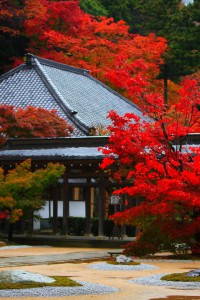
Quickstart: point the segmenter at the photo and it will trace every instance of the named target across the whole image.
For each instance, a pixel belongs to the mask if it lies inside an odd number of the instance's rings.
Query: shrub
[[[140,256],[144,256],[149,254],[153,254],[157,252],[157,247],[156,247],[152,244],[148,242],[143,241],[139,239],[134,242],[129,243],[125,245],[126,249],[125,247],[124,253],[128,255]]]
[[[200,256],[200,242],[198,242],[194,243],[191,247],[191,251],[193,255],[197,255]]]

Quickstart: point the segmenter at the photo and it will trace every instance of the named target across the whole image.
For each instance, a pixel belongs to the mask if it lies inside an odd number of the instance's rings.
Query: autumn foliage
[[[57,115],[56,110],[47,110],[39,107],[37,108],[29,106],[26,108],[16,108],[15,107],[4,104],[0,106],[0,128],[1,140],[2,142],[9,138],[17,138],[49,137],[65,137],[70,136],[73,131],[73,127],[67,123],[64,119]]]
[[[43,196],[45,189],[51,184],[56,182],[59,177],[61,177],[64,171],[64,166],[57,164],[49,164],[43,169],[39,169],[33,172],[31,164],[31,160],[27,160],[6,173],[4,169],[0,168],[0,219],[9,219],[11,223],[17,221],[25,211],[30,213],[34,210],[40,209],[44,203]],[[63,119],[57,115],[56,110],[49,111],[42,108],[26,107],[28,108],[16,108],[5,104],[0,106],[0,140],[1,144],[4,144],[8,138],[23,138],[46,137],[65,137],[70,135],[73,131],[73,127],[70,125]]]
[[[25,17],[24,28],[25,34],[30,40],[26,50],[37,55],[67,64],[83,68],[90,70],[91,74],[100,80],[114,88],[124,95],[135,101],[139,99],[135,94],[139,87],[148,89],[163,88],[161,82],[157,78],[160,68],[160,66],[163,62],[162,56],[167,47],[166,40],[153,34],[146,37],[135,35],[129,33],[129,28],[123,20],[116,22],[112,18],[102,17],[94,17],[83,12],[80,8],[79,1],[59,1],[37,0],[26,0],[24,10]],[[149,82],[148,86],[144,86],[147,81]]]
[[[163,100],[163,82],[159,79],[160,67],[165,63],[162,55],[166,54],[167,42],[164,38],[151,34],[144,36],[129,33],[129,28],[124,21],[114,22],[113,18],[101,17],[94,17],[80,10],[79,1],[24,0],[23,10],[10,6],[10,0],[5,0],[6,5],[0,0],[0,7],[4,9],[0,16],[1,21],[6,16],[8,21],[7,26],[1,28],[1,32],[15,36],[21,33],[26,37],[27,46],[26,51],[40,56],[71,65],[87,69],[97,78],[113,88],[139,105],[144,115],[144,119],[128,113],[124,116],[118,116],[113,110],[109,115],[113,123],[109,129],[111,133],[109,145],[102,151],[108,156],[103,160],[102,168],[110,170],[110,176],[115,180],[121,182],[127,180],[127,186],[117,191],[118,194],[124,194],[140,201],[140,206],[129,208],[113,217],[117,223],[137,226],[141,231],[135,243],[128,246],[128,251],[134,253],[139,249],[143,249],[152,253],[158,250],[161,245],[171,245],[175,242],[185,242],[190,244],[193,239],[199,240],[200,224],[200,157],[197,149],[187,146],[187,134],[199,132],[200,126],[200,113],[198,109],[200,105],[199,74],[191,80],[185,80],[180,86],[173,83],[168,83],[170,92],[168,106]],[[44,111],[37,111],[32,108],[15,110],[13,107],[0,107],[1,137],[7,137],[48,136],[65,136],[71,134],[72,128],[63,124],[62,120],[54,127],[56,120],[53,116],[47,116]],[[23,22],[23,29],[15,31],[11,21],[19,17]],[[45,124],[41,126],[40,119]],[[17,57],[15,63],[19,62]],[[13,199],[9,198],[12,204]]]
[[[140,105],[140,94],[144,89],[163,93],[164,89],[163,83],[160,79],[160,67],[166,63],[163,58],[168,52],[167,42],[164,38],[152,33],[146,36],[142,36],[138,34],[130,34],[128,25],[122,20],[115,22],[113,18],[105,17],[95,17],[84,12],[80,7],[80,1],[76,0],[61,1],[43,0],[25,0],[21,1],[5,0],[0,2],[0,7],[1,11],[0,16],[0,31],[6,38],[10,37],[14,49],[16,44],[15,37],[18,36],[19,47],[18,52],[22,54],[15,57],[9,57],[9,59],[14,59],[14,66],[23,62],[22,53],[28,52],[60,62],[90,70],[92,75]],[[168,87],[169,99],[169,103],[175,102],[177,97],[173,97],[176,92],[176,86],[172,83]],[[152,7],[152,13],[156,7]]]
[[[0,29],[0,37],[2,33],[3,34],[7,33],[11,35],[16,36],[20,35],[20,30],[22,27],[22,22],[24,18],[24,14],[22,9],[21,9],[11,0],[0,0],[0,24],[1,22]]]
[[[32,212],[40,209],[44,204],[44,194],[47,187],[51,185],[56,183],[59,178],[63,175],[65,168],[63,165],[50,163],[44,168],[33,170],[32,167],[31,161],[30,159],[16,165],[14,169],[9,170],[6,175],[1,167],[0,170],[0,219],[8,219],[12,223],[16,222],[23,214],[28,212],[30,216]]]
[[[110,170],[112,178],[120,182],[127,180],[127,186],[118,190],[114,193],[128,195],[140,201],[140,205],[131,208],[127,207],[126,211],[117,213],[112,217],[116,223],[132,225],[137,226],[141,231],[135,243],[128,245],[128,252],[136,254],[138,249],[142,249],[147,252],[153,253],[160,249],[161,245],[169,246],[176,242],[181,242],[192,243],[195,239],[199,240],[200,224],[200,163],[199,148],[187,145],[187,138],[188,134],[195,133],[200,131],[200,112],[198,109],[200,102],[200,93],[197,81],[193,80],[185,80],[182,85],[179,91],[179,102],[168,108],[164,102],[163,96],[157,93],[148,93],[143,95],[142,100],[142,107],[144,115],[147,119],[140,119],[133,114],[128,113],[124,116],[119,116],[113,111],[109,113],[112,123],[109,129],[111,133],[109,144],[103,151],[108,157],[103,160],[102,168]]]

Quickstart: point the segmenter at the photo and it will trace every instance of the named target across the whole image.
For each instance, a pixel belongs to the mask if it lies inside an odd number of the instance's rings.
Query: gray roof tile
[[[74,135],[79,136],[88,134],[90,128],[100,124],[106,126],[110,124],[110,120],[106,118],[109,111],[114,109],[118,114],[123,115],[128,112],[134,113],[142,117],[142,115],[138,107],[131,102],[97,80],[88,74],[89,73],[85,70],[72,67],[28,54],[26,63],[15,69],[0,77],[0,103],[5,103],[20,107],[25,107],[28,105],[50,109],[56,109],[59,115],[64,118],[75,127]],[[73,114],[74,111],[78,113]]]
[[[24,64],[22,68],[16,68],[16,72],[15,72],[8,77],[1,81],[0,82],[0,104],[6,103],[6,104],[24,108],[28,106],[42,107],[49,110],[56,109],[58,114],[65,119],[72,125],[75,127],[73,123],[66,116],[66,114],[55,100],[47,87],[34,68],[27,68]],[[83,135],[79,128],[75,128],[74,135]]]
[[[64,148],[58,148],[38,149],[34,149],[26,150],[28,149],[14,150],[0,150],[0,160],[4,159],[4,161],[9,160],[9,161],[22,159],[23,160],[31,157],[33,159],[41,160],[50,158],[52,161],[53,159],[60,160],[66,160],[64,159],[73,160],[83,159],[86,160],[93,160],[97,159],[98,160],[102,160],[104,156],[98,149],[98,147],[68,147]]]

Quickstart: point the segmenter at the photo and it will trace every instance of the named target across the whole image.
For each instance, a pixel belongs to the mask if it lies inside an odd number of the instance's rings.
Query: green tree
[[[50,186],[57,183],[57,180],[64,174],[65,168],[62,164],[56,163],[57,164],[48,163],[46,167],[35,170],[34,169],[31,163],[31,158],[19,164],[13,169],[8,171],[8,172],[5,176],[4,171],[1,167],[0,170],[0,218],[4,219],[7,218],[10,220],[10,224],[15,223],[23,215],[29,218],[32,216],[33,212],[39,210],[44,206],[45,202],[45,197],[46,189]],[[9,241],[12,237],[12,229],[9,233]]]
[[[120,1],[100,0],[108,12],[108,16],[112,17],[116,20],[124,19],[130,27],[130,32],[146,36],[152,32],[159,36],[165,37],[168,41],[168,51],[165,55],[165,64],[162,65],[160,77],[164,80],[164,92],[166,103],[168,100],[168,79],[178,82],[181,77],[195,72],[199,69],[200,61],[200,46],[199,44],[200,28],[199,24],[200,20],[200,4],[198,0],[195,0],[186,6],[182,0],[171,0],[167,1],[161,0],[132,0]]]
[[[165,37],[168,41],[169,50],[165,55],[165,63],[162,67],[162,71],[160,76],[164,79],[165,87],[165,99],[167,102],[168,87],[167,85],[168,79],[175,81],[179,80],[181,76],[193,73],[200,68],[200,49],[199,38],[200,34],[199,17],[199,3],[195,1],[186,7],[181,0],[168,0],[170,1],[158,0],[153,1],[147,0],[132,0],[133,8],[133,17],[134,29],[132,28],[135,32],[145,36],[152,32],[159,36]]]
[[[132,0],[123,0],[125,1],[117,0],[99,0],[108,12],[108,16],[111,17],[113,17],[115,21],[123,20],[127,22],[130,26],[132,18]]]
[[[100,1],[96,0],[81,0],[80,2],[80,6],[82,10],[89,14],[93,15],[94,16],[107,16],[108,14],[108,12],[101,3]]]
[[[15,203],[15,207],[19,209],[31,211],[38,210],[44,205],[45,201],[43,197],[47,187],[51,185],[56,183],[59,178],[63,175],[65,168],[63,165],[59,164],[48,163],[46,167],[35,170],[34,171],[31,162],[31,158],[19,164],[16,167],[8,172],[4,177],[4,181],[0,188],[0,192],[5,193],[14,199]]]

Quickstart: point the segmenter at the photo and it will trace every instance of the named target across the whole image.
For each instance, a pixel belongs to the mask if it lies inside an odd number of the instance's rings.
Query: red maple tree
[[[158,79],[161,64],[163,63],[162,57],[166,50],[167,46],[166,40],[151,34],[145,37],[138,35],[129,34],[129,28],[124,21],[114,22],[113,18],[101,17],[95,17],[86,13],[80,9],[79,0],[60,1],[44,0],[29,0],[15,1],[19,4],[13,6],[11,0],[0,1],[0,6],[2,10],[0,17],[3,21],[0,30],[3,34],[16,35],[26,40],[24,45],[26,52],[31,52],[37,55],[71,65],[91,70],[92,75],[140,105],[140,97],[144,89],[152,91],[156,90],[160,92],[164,90],[162,81]],[[14,58],[14,67],[23,62],[21,57]],[[169,94],[171,93],[173,98],[174,86],[169,86]],[[171,98],[169,102],[175,102]],[[13,27],[14,20],[16,24]]]
[[[139,99],[135,95],[135,91],[139,92],[139,87],[149,89],[162,88],[162,82],[156,79],[158,77],[160,64],[163,63],[162,56],[166,49],[166,40],[153,34],[146,37],[135,35],[129,33],[129,28],[124,21],[114,22],[113,18],[101,17],[96,18],[83,12],[80,8],[79,1],[67,1],[27,0],[25,7],[25,13],[26,17],[25,24],[25,28],[26,36],[30,38],[30,42],[27,51],[49,59],[72,65],[90,70],[92,75],[114,88],[124,95],[135,101]],[[144,86],[148,81],[148,85]]]
[[[7,33],[11,35],[16,36],[20,35],[20,31],[22,26],[23,18],[23,10],[18,7],[14,1],[10,0],[0,0],[0,36],[3,34]]]
[[[0,106],[0,132],[1,142],[5,142],[7,138],[17,138],[49,137],[65,137],[69,136],[73,131],[73,127],[57,114],[55,110],[47,110],[40,107],[37,108],[29,106],[24,109],[4,104]]]
[[[38,107],[38,108],[29,106],[25,109],[7,105],[7,104],[0,105],[0,144],[4,144],[8,138],[23,138],[46,137],[68,137],[73,131],[73,127],[67,123],[64,119],[57,115],[56,110],[48,110]],[[1,184],[0,193],[0,219],[9,219],[13,222],[17,221],[23,213],[21,209],[23,205],[21,203],[23,196],[22,190],[26,184],[30,186],[33,184],[32,180],[29,176],[34,176],[31,171],[31,161],[27,161],[18,166],[17,166],[6,175],[5,176],[3,168],[0,168],[0,180]],[[51,164],[49,164],[45,169],[40,171],[44,177],[48,175],[48,169]],[[16,194],[14,191],[15,179],[16,179],[16,187],[19,191],[19,195],[17,199],[15,199]],[[21,167],[26,173],[18,172]],[[60,165],[58,169],[63,171],[63,166]],[[46,187],[42,185],[42,181],[40,177],[41,185],[41,189]],[[10,175],[14,174],[10,181],[8,180]],[[19,178],[15,178],[18,174],[21,176],[19,182]],[[33,194],[33,205],[36,201]],[[16,207],[16,202],[20,202],[21,204]],[[41,198],[38,206],[42,206]],[[36,192],[36,187],[34,187],[32,191]],[[52,165],[52,168],[56,168],[56,165]],[[27,194],[24,201],[27,202]],[[36,198],[39,198],[39,193]],[[51,175],[53,176],[53,171]]]
[[[46,137],[68,137],[73,131],[73,127],[67,123],[64,119],[57,115],[56,110],[47,110],[39,107],[37,108],[29,106],[25,109],[21,108],[13,108],[15,107],[4,104],[0,106],[0,144],[4,144],[8,138],[23,138]],[[16,222],[21,217],[23,213],[21,204],[16,207],[16,202],[22,201],[22,191],[25,184],[31,186],[33,183],[30,177],[34,175],[30,171],[31,166],[31,162],[27,161],[16,167],[5,176],[3,168],[0,168],[0,180],[1,184],[0,195],[0,219],[8,219],[12,222]],[[21,171],[20,185],[18,180],[16,185],[19,191],[19,197],[15,200],[16,193],[13,193],[14,189],[15,177],[12,178],[9,187],[7,185],[10,174],[18,174],[16,170],[19,170],[22,166],[26,172],[28,167],[28,174],[22,173]],[[49,164],[43,171],[44,178],[48,172]],[[46,188],[42,185],[42,181],[40,177],[41,184],[41,188]],[[42,200],[40,200],[40,206],[42,206]],[[35,186],[32,191],[36,191]],[[63,165],[58,168],[62,169]],[[25,203],[27,201],[27,195]]]
[[[200,101],[200,93],[197,80],[185,80],[179,92],[179,101],[171,107],[167,107],[161,94],[152,92],[144,93],[141,98],[143,112],[147,119],[143,121],[133,114],[128,113],[124,116],[119,116],[113,111],[108,114],[113,123],[109,128],[111,134],[109,143],[103,151],[107,156],[100,167],[110,169],[112,178],[120,182],[127,181],[127,185],[114,193],[123,194],[136,199],[141,203],[137,206],[130,207],[112,216],[115,222],[119,224],[135,225],[141,230],[135,241],[127,246],[127,252],[134,254],[154,253],[160,249],[161,245],[169,248],[178,243],[185,243],[189,245],[200,240],[200,154],[199,147],[186,146],[188,134],[200,132],[200,112],[198,108]]]
[[[123,21],[114,22],[113,18],[101,17],[95,17],[86,13],[80,9],[79,1],[75,0],[63,1],[37,0],[24,0],[22,6],[11,7],[12,0],[0,1],[0,6],[2,9],[2,15],[0,12],[0,19],[7,17],[7,22],[2,21],[8,26],[1,26],[0,30],[4,35],[17,36],[26,40],[25,47],[25,51],[63,63],[91,70],[92,75],[132,100],[140,103],[139,98],[135,94],[141,87],[141,83],[143,83],[143,89],[163,89],[162,82],[157,79],[159,74],[160,66],[163,62],[162,56],[167,47],[166,40],[153,34],[146,37],[135,35],[129,33],[129,26]],[[14,66],[23,63],[21,57],[14,58]],[[16,20],[17,25],[10,24],[11,20]]]

